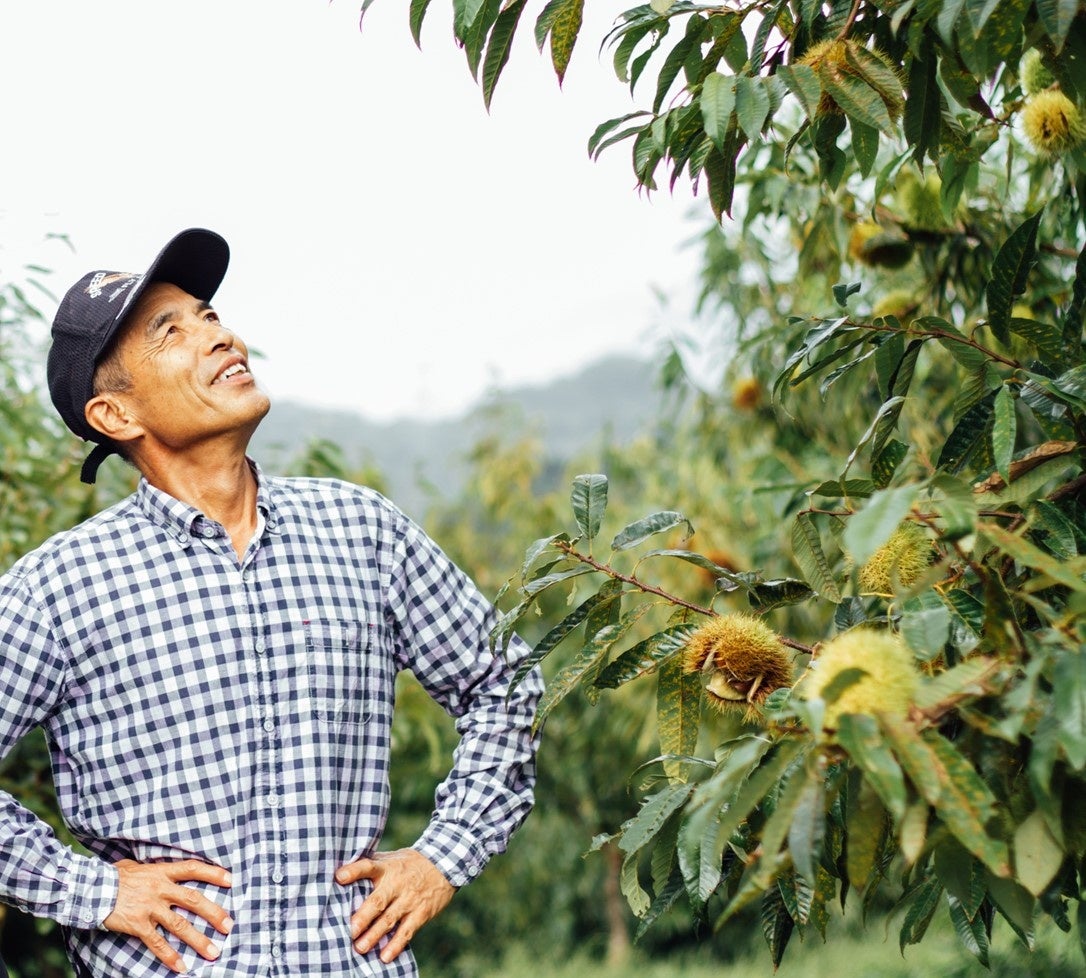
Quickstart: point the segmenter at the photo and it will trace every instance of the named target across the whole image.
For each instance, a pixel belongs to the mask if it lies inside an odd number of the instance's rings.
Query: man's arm
[[[0,791],[0,899],[34,915],[50,918],[66,926],[81,928],[99,927],[111,910],[117,893],[117,871],[103,860],[78,854],[60,843],[49,826],[6,793]],[[68,676],[47,621],[24,580],[11,574],[0,578],[0,757],[5,757],[26,733],[46,720],[60,702],[67,686]]]
[[[196,860],[142,865],[126,859],[115,866],[96,857],[78,854],[60,843],[49,826],[6,793],[0,791],[0,899],[34,915],[50,918],[69,927],[88,929],[101,927],[137,937],[161,960],[175,971],[186,971],[182,961],[157,928],[171,932],[207,958],[217,957],[218,949],[173,909],[182,906],[204,917],[224,935],[232,924],[226,911],[180,881],[199,880],[228,887],[229,873]],[[63,701],[69,675],[45,613],[38,607],[25,581],[11,574],[0,578],[0,757],[6,757],[17,742],[34,727],[45,721]]]
[[[454,754],[452,770],[436,791],[435,810],[429,825],[411,849],[376,855],[341,868],[344,883],[368,877],[375,887],[352,918],[352,935],[359,950],[368,952],[383,936],[394,933],[380,955],[386,963],[399,954],[416,931],[445,907],[456,890],[479,874],[491,856],[503,850],[533,804],[537,739],[530,731],[543,680],[534,669],[511,695],[507,695],[512,674],[529,649],[516,639],[506,652],[489,650],[489,634],[497,616],[475,586],[415,524],[403,517],[388,594],[388,617],[397,637],[397,665],[411,670],[431,696],[455,718],[460,740]]]

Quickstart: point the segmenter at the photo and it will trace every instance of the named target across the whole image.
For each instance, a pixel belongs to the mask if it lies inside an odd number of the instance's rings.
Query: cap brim
[[[229,248],[224,238],[215,232],[199,228],[192,228],[181,232],[169,241],[151,264],[139,283],[126,298],[125,304],[115,321],[119,325],[147,287],[156,282],[172,283],[200,300],[210,301],[223,280],[229,263]]]

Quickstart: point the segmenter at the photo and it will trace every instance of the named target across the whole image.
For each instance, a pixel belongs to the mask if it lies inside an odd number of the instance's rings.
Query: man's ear
[[[122,398],[113,393],[106,393],[96,396],[87,402],[84,411],[87,422],[96,430],[115,442],[121,443],[130,442],[143,433],[143,429]]]

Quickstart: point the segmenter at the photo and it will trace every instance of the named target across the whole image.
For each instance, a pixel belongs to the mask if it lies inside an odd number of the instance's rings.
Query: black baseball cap
[[[93,375],[98,364],[132,308],[148,284],[167,281],[202,301],[210,301],[223,279],[229,262],[229,246],[218,233],[196,227],[181,232],[170,240],[143,274],[100,270],[87,273],[68,290],[60,304],[52,325],[52,343],[47,360],[47,378],[52,402],[69,429],[82,438],[98,444],[83,464],[81,479],[93,484],[99,464],[117,449],[85,420],[84,408],[93,396]]]

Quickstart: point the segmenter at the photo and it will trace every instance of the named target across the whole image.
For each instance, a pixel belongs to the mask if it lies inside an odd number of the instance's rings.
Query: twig
[[[565,554],[616,580],[629,584],[641,591],[662,598],[671,603],[707,617],[720,617],[720,613],[710,608],[702,607],[640,580],[636,576],[623,574],[609,565],[601,563],[592,557],[582,553],[565,541],[555,541],[554,546]],[[780,642],[787,647],[800,652],[811,653],[813,648],[783,636],[778,636]]]

